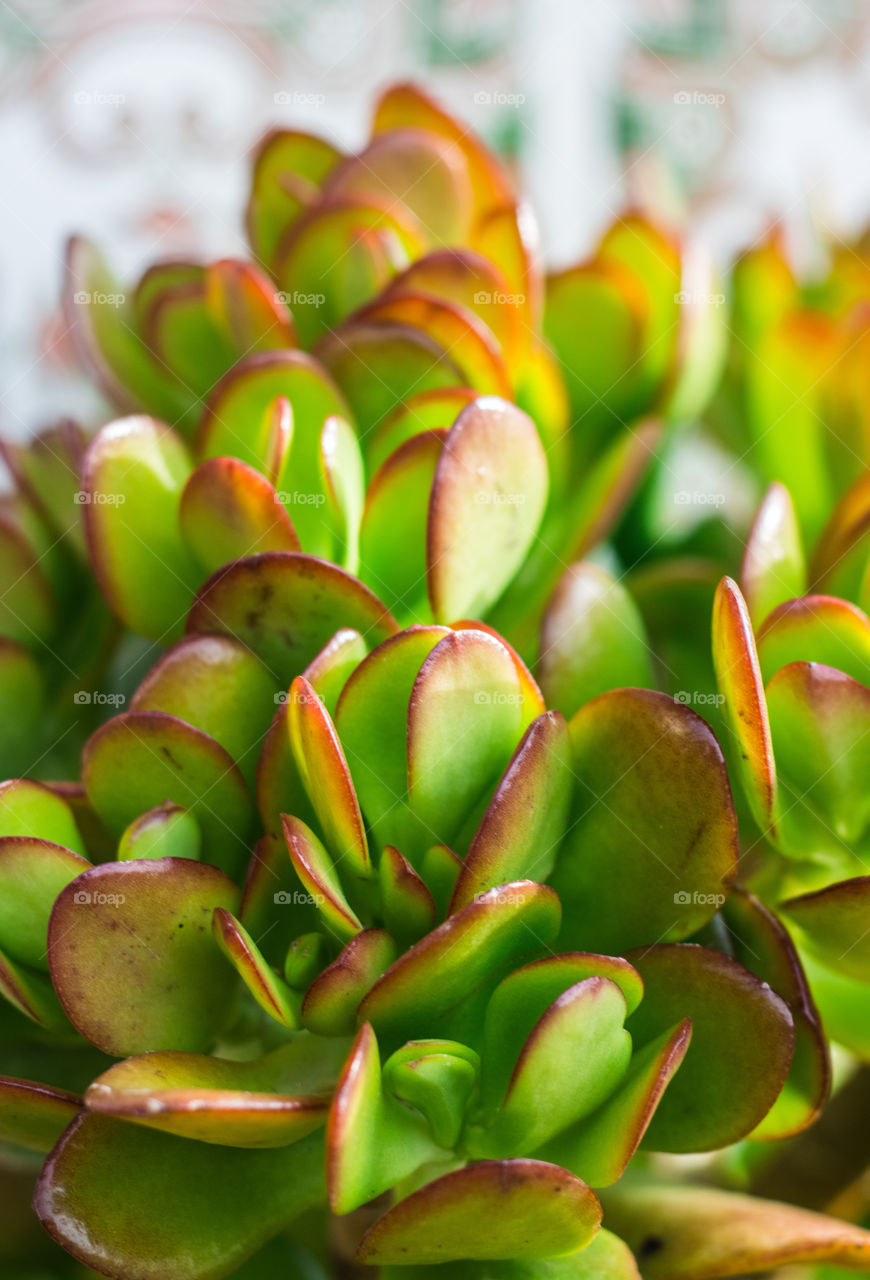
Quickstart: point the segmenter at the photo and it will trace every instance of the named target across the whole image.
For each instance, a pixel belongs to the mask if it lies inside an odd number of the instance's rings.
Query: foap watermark
[[[497,490],[481,490],[475,496],[474,502],[479,505],[510,506],[514,505],[519,506],[524,504],[526,500],[526,494],[518,492],[508,492]]]
[[[726,94],[719,92],[708,92],[697,90],[693,91],[684,90],[675,92],[672,99],[676,105],[691,105],[712,106],[718,108],[726,103]]]
[[[722,706],[725,700],[723,694],[700,691],[683,691],[677,692],[674,696],[674,701],[685,705],[716,706]]]
[[[75,105],[108,106],[115,107],[124,105],[127,101],[125,93],[108,93],[103,91],[89,90],[80,90],[74,93],[73,98]]]
[[[703,491],[679,491],[674,494],[674,504],[681,506],[708,506],[716,508],[724,505],[726,500],[725,494],[721,492]]]
[[[109,706],[117,708],[123,706],[126,701],[125,695],[118,693],[110,693],[99,691],[76,690],[73,699],[75,705],[88,705]]]
[[[519,93],[509,93],[498,90],[479,90],[472,95],[475,105],[498,106],[504,106],[518,108],[526,102],[526,95]]]
[[[717,293],[701,291],[682,290],[674,294],[674,303],[683,306],[709,306],[716,307],[723,306],[726,301],[726,295],[722,292]]]
[[[297,690],[294,696],[294,701],[301,705],[317,703],[323,704],[323,697],[311,688],[310,691],[304,690]],[[283,705],[290,700],[290,696],[288,692],[280,691],[274,694],[274,701],[276,705]]]
[[[117,309],[126,303],[126,295],[122,293],[108,293],[100,291],[91,291],[79,290],[73,296],[74,304],[80,306],[94,305],[101,306],[110,306]]]
[[[75,892],[73,899],[75,905],[90,905],[115,907],[123,905],[127,897],[121,893],[106,893],[98,891],[80,890]]]
[[[527,894],[514,885],[510,886],[505,885],[492,888],[475,895],[472,901],[477,904],[492,905],[522,906],[527,900]]]
[[[126,501],[126,495],[122,493],[107,493],[100,491],[79,490],[74,494],[74,501],[76,505],[94,505],[117,506],[123,505]]]
[[[273,100],[276,105],[310,106],[319,107],[326,103],[326,94],[297,90],[293,91],[279,90],[274,93]]]
[[[326,295],[322,293],[307,293],[299,291],[277,291],[274,296],[276,302],[292,307],[322,307],[326,301]]]
[[[487,305],[492,304],[504,306],[523,307],[526,301],[526,295],[519,293],[511,293],[497,290],[493,291],[478,290],[474,295],[473,300],[476,305]]]
[[[674,903],[679,906],[700,905],[721,907],[726,900],[726,895],[719,893],[707,893],[683,891],[677,891],[674,895]]]
[[[477,690],[474,694],[474,703],[478,705],[506,705],[513,706],[522,704],[525,699],[523,694],[519,692]]]
[[[276,492],[274,502],[283,506],[291,505],[320,506],[326,503],[326,494],[297,491]]]
[[[304,905],[321,906],[326,903],[326,896],[318,893],[314,894],[298,890],[292,892],[285,890],[279,890],[273,896],[273,900],[276,905]]]

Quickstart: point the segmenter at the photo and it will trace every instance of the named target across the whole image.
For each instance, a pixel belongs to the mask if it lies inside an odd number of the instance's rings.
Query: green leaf
[[[758,656],[764,683],[769,683],[778,670],[793,662],[818,662],[840,670],[865,685],[870,684],[870,620],[862,610],[847,601],[825,596],[813,595],[786,601],[769,615],[758,632]]]
[[[300,544],[291,520],[269,481],[257,471],[234,457],[210,458],[194,470],[184,487],[180,500],[179,519],[182,535],[205,575],[242,556],[273,550],[299,551]]]
[[[419,1112],[401,1103],[384,1091],[377,1038],[367,1022],[360,1028],[332,1101],[327,1130],[327,1178],[330,1208],[337,1214],[348,1213],[385,1192],[426,1163],[444,1157],[444,1151],[434,1140],[428,1123]]]
[[[569,830],[551,880],[564,906],[564,927],[560,945],[620,953],[629,945],[687,938],[714,915],[726,897],[737,867],[737,829],[724,760],[709,725],[682,703],[652,690],[618,689],[598,696],[582,708],[569,724],[577,782]]]
[[[551,889],[527,880],[495,888],[481,895],[402,955],[373,987],[359,1008],[359,1022],[369,1021],[383,1041],[391,1046],[424,1035],[438,1034],[467,1042],[466,1029],[478,1037],[482,1011],[504,968],[525,958],[532,958],[551,945],[559,928],[560,914],[559,900]]]
[[[119,838],[132,821],[161,802],[170,801],[192,811],[203,832],[203,854],[206,860],[235,874],[243,863],[252,817],[250,798],[242,776],[229,754],[213,738],[172,715],[154,711],[135,711],[119,715],[106,722],[88,741],[83,752],[82,775],[88,799],[111,832]]]
[[[542,623],[537,671],[548,703],[569,717],[594,696],[617,687],[650,687],[654,684],[650,653],[640,612],[621,583],[593,562],[581,562],[566,570],[548,604]]]
[[[274,1148],[297,1142],[325,1123],[334,1086],[349,1043],[320,1041],[303,1033],[263,1057],[241,1062],[191,1053],[173,1052],[150,1053],[126,1059],[99,1076],[86,1092],[85,1103],[92,1113],[110,1116],[200,1142],[240,1148]]]
[[[46,1164],[38,1184],[34,1202],[36,1213],[50,1235],[79,1261],[119,1280],[161,1280],[170,1273],[178,1280],[221,1280],[294,1218],[323,1199],[323,1143],[316,1133],[289,1147],[249,1151],[190,1141],[104,1116],[86,1115],[72,1124]],[[128,1193],[131,1185],[139,1188],[135,1198]]]
[[[573,784],[573,774],[570,741],[566,725],[559,713],[550,711],[536,718],[526,731],[489,804],[467,854],[449,906],[452,912],[466,905],[478,894],[507,881],[523,878],[546,879],[550,873],[566,826]]]
[[[74,1094],[31,1081],[0,1076],[0,1140],[28,1149],[46,1153],[50,1151],[68,1125],[81,1110],[81,1099]]]
[[[144,858],[183,857],[199,860],[201,853],[201,832],[197,820],[189,810],[170,802],[164,802],[133,820],[121,835],[118,846],[117,857],[119,861],[139,860]]]
[[[757,629],[775,608],[791,598],[803,595],[807,584],[807,571],[796,514],[790,493],[784,485],[774,482],[768,489],[758,510],[748,538],[741,567],[740,584],[753,624]]]
[[[664,944],[629,954],[644,983],[644,999],[626,1024],[637,1046],[641,1049],[687,1016],[692,1021],[692,1038],[684,1060],[651,1121],[644,1142],[649,1149],[679,1152],[714,1150],[750,1134],[772,1107],[789,1073],[794,1049],[793,1019],[787,1005],[771,988],[729,957],[696,945]]]
[[[302,1005],[302,1024],[319,1035],[331,1036],[352,1034],[358,1023],[357,1012],[362,1000],[381,976],[396,960],[398,949],[392,937],[381,929],[369,928],[357,933],[345,946],[335,961],[322,971],[309,987]]]
[[[369,472],[374,476],[393,453],[413,437],[434,430],[449,430],[461,410],[468,404],[477,398],[475,391],[467,387],[452,386],[411,394],[386,417],[372,437],[363,442],[365,446]],[[426,262],[428,258],[411,265],[409,271]],[[398,288],[402,277],[397,277],[392,288]]]
[[[40,970],[48,972],[47,935],[50,914],[56,898],[62,889],[91,865],[88,860],[66,848],[48,841],[21,836],[0,837],[0,948],[13,959]]]
[[[231,972],[210,932],[214,907],[236,908],[238,893],[231,881],[213,866],[188,859],[148,859],[137,862],[109,863],[92,868],[61,892],[52,914],[49,930],[49,957],[53,982],[68,1016],[79,1031],[97,1047],[118,1056],[160,1049],[202,1050],[213,1040],[227,1019]]]
[[[314,832],[299,819],[282,814],[284,835],[292,864],[302,884],[310,895],[326,928],[343,941],[356,935],[364,926],[346,898],[339,875],[331,855]]]
[[[824,966],[864,982],[870,981],[870,941],[867,928],[870,917],[870,876],[860,876],[832,884],[823,889],[788,899],[779,908],[799,930],[802,942]]]
[[[46,787],[28,779],[15,778],[0,783],[0,836],[15,836],[40,838],[65,847],[84,857],[86,850],[69,806],[62,798]]]
[[[556,1166],[533,1160],[505,1160],[472,1164],[436,1179],[394,1206],[368,1230],[358,1249],[358,1260],[370,1265],[385,1265],[431,1263],[465,1259],[537,1258],[570,1254],[590,1243],[600,1227],[601,1209],[596,1197],[583,1182]]]
[[[488,1260],[483,1264],[475,1261],[455,1262],[433,1265],[386,1267],[381,1270],[381,1280],[485,1280],[544,1280],[641,1280],[634,1258],[628,1247],[616,1236],[602,1228],[591,1242],[578,1252],[563,1258],[524,1260]]]
[[[245,223],[249,242],[255,254],[265,266],[273,264],[277,248],[285,231],[316,197],[321,184],[341,158],[341,153],[325,139],[301,131],[276,129],[267,133],[257,149],[254,159],[250,193],[245,213]]]
[[[236,970],[250,993],[265,1012],[284,1027],[296,1029],[299,1022],[299,1000],[283,980],[269,966],[251,935],[230,911],[217,907],[212,918],[212,931],[220,949]]]
[[[631,1058],[631,1036],[622,1028],[626,1013],[626,999],[618,986],[606,977],[589,977],[564,990],[539,1018],[516,1060],[507,1090],[495,1114],[482,1120],[483,1132],[473,1129],[469,1135],[469,1150],[476,1156],[524,1155],[534,1151],[561,1131],[595,1110],[616,1088]]]
[[[259,747],[274,714],[276,690],[274,680],[264,665],[241,643],[223,635],[191,635],[178,642],[158,660],[140,683],[130,703],[133,712],[160,711],[178,717],[213,738],[236,763],[249,785],[254,783]]]
[[[435,621],[448,622],[459,617],[484,615],[508,585],[523,562],[540,524],[547,498],[548,476],[546,456],[532,419],[504,400],[486,395],[462,410],[448,434],[435,473],[429,516],[427,551],[429,596]]]
[[[621,1186],[606,1196],[605,1209],[609,1225],[625,1239],[643,1268],[644,1280],[717,1280],[721,1277],[741,1276],[801,1263],[829,1262],[865,1270],[870,1260],[870,1233],[858,1226],[793,1206],[719,1190],[682,1184],[670,1186]]]
[[[233,563],[209,578],[196,597],[188,621],[189,633],[220,632],[234,636],[254,652],[268,668],[279,688],[285,688],[342,626],[354,628],[373,646],[398,630],[395,621],[379,600],[354,578],[336,566],[307,555],[290,552],[267,552]]]
[[[106,600],[124,623],[139,634],[164,642],[179,635],[193,595],[203,575],[183,538],[178,523],[179,499],[192,467],[185,445],[169,427],[149,417],[122,418],[102,429],[90,444],[83,463],[82,490],[85,496],[84,519],[93,566]]]

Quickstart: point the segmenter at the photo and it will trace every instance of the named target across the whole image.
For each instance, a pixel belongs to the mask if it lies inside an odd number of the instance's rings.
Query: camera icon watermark
[[[74,93],[73,98],[75,105],[89,105],[118,107],[126,103],[126,95],[122,93],[110,93],[92,90],[79,90]]]
[[[273,896],[273,902],[277,905],[298,905],[321,906],[327,901],[325,895],[317,893],[313,894],[303,891],[293,891],[279,890]]]
[[[699,691],[683,691],[677,692],[674,696],[674,701],[684,705],[721,706],[725,703],[724,694]]]
[[[74,694],[73,701],[75,705],[100,705],[111,706],[116,708],[124,705],[126,701],[125,695],[118,693],[107,693],[100,691],[77,690]]]
[[[273,100],[276,105],[310,106],[319,107],[326,103],[326,94],[311,92],[296,90],[297,91],[277,90],[273,96]]]
[[[718,109],[726,100],[726,94],[719,92],[712,92],[680,90],[674,93],[673,100],[676,105],[691,105],[712,106]]]
[[[526,103],[526,95],[519,93],[508,93],[501,91],[478,90],[474,93],[473,100],[476,105],[519,107]]]
[[[117,309],[126,303],[126,294],[118,292],[108,293],[101,291],[91,291],[79,290],[73,294],[73,303],[78,306],[96,305],[101,306],[109,306]]]
[[[726,301],[726,295],[720,292],[716,293],[700,291],[681,290],[673,295],[673,300],[677,305],[686,306],[709,306],[716,307],[723,306]]]
[[[726,902],[726,895],[719,893],[707,893],[679,891],[674,894],[674,903],[681,906],[700,905],[721,907]]]
[[[274,300],[290,307],[314,307],[318,308],[324,305],[326,301],[326,295],[318,292],[308,293],[297,291],[279,291],[274,294]]]
[[[679,491],[674,494],[674,504],[680,506],[709,506],[715,508],[723,506],[726,500],[726,494],[719,492],[689,491]]]
[[[313,506],[323,506],[326,501],[326,494],[298,491],[282,491],[275,493],[274,503],[284,506],[294,505]]]
[[[479,705],[495,705],[518,706],[523,704],[525,700],[524,694],[516,692],[478,690],[474,694],[474,704]]]
[[[98,891],[79,890],[74,893],[73,902],[77,905],[92,905],[116,907],[125,904],[126,896],[120,893],[106,893]]]

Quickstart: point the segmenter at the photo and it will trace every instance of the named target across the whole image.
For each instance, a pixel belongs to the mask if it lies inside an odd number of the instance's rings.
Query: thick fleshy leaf
[[[681,1184],[672,1186],[626,1186],[609,1193],[605,1205],[608,1223],[632,1249],[643,1271],[644,1280],[717,1280],[721,1277],[742,1276],[796,1264],[826,1262],[863,1270],[870,1266],[870,1233],[861,1227],[797,1207],[724,1191]]]
[[[398,1101],[383,1089],[378,1043],[371,1027],[367,1022],[360,1028],[343,1070],[331,1105],[326,1136],[328,1194],[332,1213],[345,1214],[372,1200],[395,1185],[425,1163],[444,1158],[446,1153],[434,1140],[428,1124],[422,1115]]]
[[[125,829],[118,843],[117,858],[121,861],[166,857],[186,857],[198,860],[201,855],[201,832],[197,820],[189,810],[171,802],[166,802],[148,811],[137,818]]]
[[[537,1160],[504,1160],[472,1164],[442,1176],[399,1202],[371,1227],[361,1242],[357,1256],[360,1261],[370,1265],[435,1263],[462,1259],[539,1258],[571,1254],[589,1244],[600,1227],[601,1207],[590,1187],[563,1169]]]
[[[799,930],[802,942],[828,968],[866,982],[870,977],[870,876],[860,876],[830,885],[823,889],[792,898],[781,904],[779,908]]]
[[[391,1055],[384,1066],[384,1084],[389,1094],[404,1104],[417,1110],[427,1119],[432,1135],[438,1144],[451,1152],[460,1140],[467,1107],[473,1095],[480,1068],[479,1056],[466,1046],[454,1041],[434,1040],[410,1041]],[[425,1169],[421,1176],[426,1179]]]
[[[651,687],[653,683],[651,656],[639,610],[620,581],[594,563],[582,562],[567,569],[548,603],[542,622],[537,670],[549,704],[569,717],[594,696],[617,687]]]
[[[436,621],[446,622],[458,617],[483,615],[505,589],[524,560],[543,516],[548,490],[547,459],[534,424],[528,416],[507,402],[487,395],[462,410],[449,433],[435,473],[429,517],[427,549],[429,595]]]
[[[470,823],[475,830],[490,791],[510,761],[519,740],[531,718],[511,653],[489,632],[463,629],[449,632],[423,661],[413,685],[408,706],[407,751],[408,804],[417,822],[419,835],[400,846],[413,865],[432,843],[463,844],[462,833]]]
[[[394,843],[407,857],[414,825],[407,811],[407,725],[409,700],[421,667],[433,648],[451,633],[442,627],[410,627],[374,649],[350,676],[338,702],[335,715],[336,727],[349,764],[355,788],[368,824],[380,844]]]
[[[299,131],[275,129],[269,132],[259,144],[254,158],[249,199],[245,213],[245,223],[249,242],[255,254],[265,266],[271,266],[279,243],[287,227],[316,199],[323,181],[341,158],[341,154],[331,143],[317,136]]]
[[[348,521],[347,504],[354,508],[362,503],[362,475],[358,449],[345,420],[349,418],[348,405],[322,365],[302,351],[278,351],[257,354],[239,362],[221,379],[209,399],[201,420],[197,442],[199,458],[235,457],[264,474],[276,490],[306,553],[329,556],[337,555],[335,540],[342,524]],[[345,424],[343,430],[329,425],[334,418]]]
[[[329,852],[314,832],[299,819],[288,815],[282,815],[283,831],[292,864],[302,884],[310,895],[326,928],[343,941],[356,935],[364,926],[346,898],[338,872]]]
[[[470,239],[470,247],[491,260],[505,276],[519,308],[525,325],[531,333],[540,331],[543,296],[543,276],[538,225],[532,207],[526,200],[510,198],[485,214],[478,222]]]
[[[263,741],[257,760],[255,791],[258,812],[266,832],[271,836],[280,838],[282,831],[281,815],[286,809],[309,824],[316,823],[316,818],[293,756],[288,729],[288,707],[285,695],[275,695],[279,702],[277,710]]]
[[[511,398],[512,382],[502,351],[488,326],[473,312],[462,306],[422,293],[403,292],[397,296],[389,292],[358,312],[354,321],[375,324],[403,324],[419,329],[437,342],[448,352],[452,361],[459,369],[463,384],[473,388],[482,394]]]
[[[69,1025],[51,981],[43,972],[19,964],[0,952],[0,994],[12,1007],[39,1026],[55,1031],[69,1031]]]
[[[286,845],[282,837],[270,833],[263,836],[254,847],[243,890],[239,918],[249,934],[258,939],[258,944],[270,963],[279,969],[285,960],[288,938],[313,930],[319,924],[316,910],[310,895],[300,887],[298,877],[287,855]]]
[[[801,963],[811,989],[812,997],[821,1015],[825,1036],[831,1041],[841,1044],[864,1061],[870,1060],[870,1025],[867,1018],[867,986],[865,982],[834,971],[816,960],[812,952],[805,949],[801,953]]]
[[[558,712],[549,711],[536,718],[526,731],[489,804],[467,854],[450,905],[451,912],[463,907],[477,895],[499,884],[521,878],[547,879],[555,862],[559,844],[566,828],[574,779],[570,738],[564,719]]]
[[[152,1053],[126,1059],[102,1074],[89,1087],[84,1101],[91,1112],[112,1116],[183,1137],[217,1145],[248,1148],[282,1147],[300,1140],[325,1123],[332,1091],[348,1048],[345,1041],[318,1042],[304,1033],[261,1058],[243,1062],[191,1053],[172,1052]]]
[[[302,673],[316,691],[330,715],[334,717],[340,695],[351,674],[367,655],[368,649],[362,636],[352,628],[341,628],[308,665]]]
[[[118,284],[96,247],[81,236],[73,236],[67,244],[64,301],[65,318],[70,326],[78,355],[111,402],[125,413],[145,408],[175,422],[189,409],[191,397],[170,373],[156,364],[138,337],[133,309],[135,299],[126,305]]]
[[[416,218],[395,199],[363,200],[337,193],[303,214],[284,236],[276,254],[275,275],[296,323],[302,345],[309,348],[321,335],[335,329],[347,316],[378,293],[396,272],[426,249],[424,234]]]
[[[396,449],[414,436],[432,430],[448,430],[462,409],[477,398],[477,393],[469,387],[451,386],[412,394],[389,415],[370,439],[365,442],[369,471],[373,475]]]
[[[251,935],[230,911],[217,907],[213,915],[212,928],[215,938],[223,953],[234,967],[257,1004],[271,1017],[285,1027],[293,1029],[298,1028],[299,1000],[284,981],[269,966]]]
[[[512,189],[507,176],[493,155],[481,140],[466,124],[453,116],[414,83],[403,82],[390,85],[377,101],[373,117],[372,128],[374,134],[410,127],[428,130],[453,142],[465,157],[474,194],[476,213],[482,214],[494,205],[511,198]]]
[[[52,596],[51,584],[40,562],[39,554],[16,524],[0,515],[0,628],[5,636],[31,647],[48,638],[56,624],[56,606]]]
[[[369,879],[373,874],[362,816],[346,760],[331,717],[310,682],[303,676],[298,676],[291,685],[288,702],[288,726],[291,744],[299,773],[316,813],[326,844],[337,863],[344,862],[343,876]]]
[[[33,768],[36,762],[28,763],[28,755],[37,741],[47,713],[48,693],[43,671],[38,658],[23,645],[0,637],[0,721],[6,726],[0,748],[0,773],[7,775],[23,768]]]
[[[524,880],[489,890],[453,916],[400,957],[369,992],[359,1009],[359,1022],[370,1021],[380,1037],[391,1045],[423,1035],[439,1034],[466,1041],[465,1031],[478,1038],[483,1009],[503,967],[525,958],[532,959],[552,944],[560,924],[559,900],[550,888]]]
[[[446,431],[423,431],[414,435],[395,450],[377,471],[368,488],[360,531],[360,575],[363,581],[379,594],[398,618],[407,623],[424,623],[430,621],[431,613],[426,587],[427,562],[426,557],[427,524],[434,479],[447,435]]]
[[[865,785],[870,765],[870,689],[840,671],[816,662],[793,662],[776,673],[766,690],[780,790],[780,815],[778,821],[782,851],[798,856],[813,857],[825,852],[840,860],[862,852],[867,846],[867,830],[870,819],[870,796]]]
[[[839,500],[817,542],[811,558],[810,579],[812,589],[849,599],[857,599],[870,549],[870,473],[864,471]]]
[[[404,943],[415,941],[435,927],[438,921],[438,912],[435,901],[423,878],[415,871],[401,853],[392,846],[387,844],[382,852],[378,871],[381,890],[381,903],[385,925],[390,933]]]
[[[48,841],[21,836],[0,837],[0,948],[13,959],[37,969],[48,971],[47,936],[49,918],[54,901],[63,888],[91,866],[88,860],[66,848]]]
[[[396,959],[399,950],[392,937],[383,930],[371,928],[359,932],[348,942],[335,961],[320,973],[309,988],[302,1005],[302,1021],[307,1028],[320,1035],[331,1036],[351,1034],[357,1025],[357,1009],[367,992]]]
[[[164,1048],[201,1050],[213,1040],[226,1018],[233,986],[231,971],[211,934],[211,916],[216,907],[235,910],[239,891],[216,867],[186,859],[145,860],[95,866],[62,891],[56,902],[49,927],[49,955],[53,982],[69,1019],[86,1038],[106,1052],[121,1056]]]
[[[769,614],[758,633],[757,648],[762,677],[766,685],[781,668],[792,662],[817,662],[838,669],[865,685],[870,684],[870,620],[862,610],[847,601],[832,597],[815,595],[788,600]]]
[[[568,1257],[527,1260],[486,1260],[485,1274],[489,1280],[641,1280],[633,1254],[627,1244],[602,1227],[591,1243]],[[381,1280],[481,1280],[481,1263],[471,1260],[431,1265],[387,1267],[381,1269]]]
[[[469,1148],[476,1157],[531,1153],[558,1133],[593,1112],[615,1090],[627,1068],[631,1054],[631,1038],[623,1026],[626,1014],[626,999],[619,987],[607,977],[586,977],[561,993],[540,1017],[523,1046],[515,1064],[504,1098],[482,1132],[469,1133]]]
[[[757,898],[738,887],[726,903],[723,914],[730,934],[734,957],[772,987],[788,1004],[795,1024],[795,1050],[788,1078],[773,1107],[753,1133],[754,1138],[779,1139],[801,1131],[815,1120],[827,1100],[831,1085],[831,1061],[823,1027],[796,949],[779,918]]]
[[[218,632],[233,635],[260,657],[275,677],[278,688],[286,688],[294,676],[308,664],[341,626],[353,627],[373,646],[397,631],[397,624],[379,600],[360,583],[336,566],[307,555],[290,552],[268,552],[231,564],[209,578],[196,597],[188,621],[189,633]]]
[[[807,572],[796,515],[790,493],[782,484],[774,483],[768,489],[756,515],[746,546],[740,574],[740,585],[754,626],[758,628],[770,612],[785,601],[803,594],[807,584]]]
[[[551,880],[565,908],[562,945],[621,953],[625,948],[663,939],[678,941],[690,936],[714,915],[724,901],[737,869],[737,828],[724,760],[710,727],[687,706],[658,692],[619,688],[600,695],[582,708],[569,724],[576,782],[572,821]]]
[[[184,638],[173,646],[144,677],[130,703],[131,712],[158,711],[168,713],[192,725],[218,742],[236,763],[248,782],[253,783],[258,749],[274,714],[276,685],[266,667],[241,643],[225,635],[192,635]]]
[[[496,339],[511,369],[519,365],[528,350],[530,337],[522,321],[522,299],[511,291],[505,274],[488,257],[468,249],[449,249],[432,252],[412,263],[388,285],[386,296],[391,297],[420,293],[450,301],[476,314],[486,325]]]
[[[47,1230],[72,1256],[117,1280],[162,1280],[170,1273],[178,1280],[219,1280],[236,1269],[256,1249],[299,1214],[323,1200],[323,1139],[316,1133],[289,1147],[248,1151],[193,1142],[105,1116],[87,1114],[73,1123],[46,1163],[35,1194],[34,1209]],[[138,1187],[137,1196],[130,1198],[130,1186]]]
[[[643,1142],[652,1149],[678,1152],[711,1150],[739,1140],[754,1129],[772,1107],[789,1073],[794,1049],[794,1023],[787,1005],[771,988],[729,957],[696,945],[663,944],[628,955],[644,981],[644,999],[627,1024],[636,1046],[641,1049],[687,1016],[692,1021],[692,1039],[680,1069],[659,1104]]]
[[[252,806],[242,775],[227,752],[212,737],[172,715],[154,711],[134,711],[114,717],[94,733],[83,750],[82,775],[89,801],[111,832],[119,837],[133,820],[159,804],[168,800],[192,811],[203,832],[203,855],[206,860],[234,873],[246,862],[247,840],[252,820]]]
[[[109,605],[131,629],[150,638],[164,641],[179,635],[191,598],[203,576],[178,527],[179,498],[193,466],[183,442],[169,427],[151,418],[139,416],[121,419],[100,430],[88,449],[83,464],[84,521],[94,570]]]
[[[192,473],[182,493],[179,511],[180,528],[187,544],[196,557],[205,575],[242,556],[273,550],[300,550],[300,543],[290,519],[270,482],[256,470],[235,458],[223,457],[206,460]]]
[[[730,578],[724,578],[717,589],[713,617],[713,656],[719,691],[724,700],[724,715],[732,740],[736,770],[742,781],[753,815],[763,830],[773,831],[777,801],[777,778],[765,695],[749,613],[738,587]]]
[[[460,368],[438,342],[415,327],[397,323],[370,324],[350,319],[337,330],[325,334],[317,344],[316,355],[322,361],[350,404],[363,446],[368,436],[411,395],[425,391],[465,385]]]
[[[594,1113],[557,1136],[540,1151],[540,1156],[569,1169],[595,1188],[610,1186],[619,1179],[643,1137],[665,1090],[684,1059],[691,1036],[691,1021],[685,1018],[674,1030],[667,1031],[634,1054],[623,1078],[616,1089]]]
[[[359,156],[351,157],[334,171],[326,185],[326,198],[352,198],[398,206],[409,211],[420,225],[428,242],[434,244],[462,243],[469,233],[473,197],[467,163],[461,149],[453,141],[427,129],[400,127],[376,135]]]
[[[249,262],[235,259],[222,259],[206,267],[205,280],[206,302],[212,319],[234,355],[247,355],[252,352],[293,347],[297,345],[296,333],[291,316],[283,300],[275,294],[274,286],[269,278]]]
[[[42,1152],[49,1152],[81,1108],[81,1098],[74,1094],[31,1081],[0,1076],[0,1140],[25,1148]]]

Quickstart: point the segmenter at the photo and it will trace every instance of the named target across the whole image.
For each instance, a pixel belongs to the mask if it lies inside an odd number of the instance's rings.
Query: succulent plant
[[[1,695],[12,716],[0,802],[0,1218],[45,1226],[41,1248],[24,1225],[0,1238],[0,1261],[69,1280],[378,1275],[384,1280],[640,1280],[712,1280],[804,1261],[870,1269],[870,1232],[850,1223],[741,1193],[776,1142],[810,1135],[832,1089],[830,1038],[866,1057],[865,719],[870,623],[855,603],[805,592],[824,580],[863,600],[864,481],[840,496],[809,571],[801,548],[822,526],[780,483],[769,492],[749,539],[740,581],[720,586],[709,653],[709,572],[654,555],[624,582],[605,555],[583,559],[616,529],[662,439],[703,408],[719,375],[724,325],[690,254],[639,214],[618,221],[589,261],[546,279],[537,258],[533,221],[500,166],[472,134],[413,86],[394,86],[377,103],[371,141],[354,157],[302,132],[270,133],[256,154],[245,222],[255,262],[157,263],[126,297],[90,244],[71,243],[66,301],[84,359],[122,413],[89,441],[68,424],[4,453],[18,488],[0,532],[6,550]],[[736,322],[760,332],[794,303],[791,276],[757,309],[748,273],[779,270],[769,248],[736,272]],[[67,721],[83,679],[124,682],[125,710]],[[714,1185],[688,1185],[680,1156],[715,1163]],[[701,718],[678,692],[710,688]],[[731,351],[727,386],[750,376]],[[813,305],[843,310],[832,286]],[[20,1207],[35,1180],[33,1220]]]

